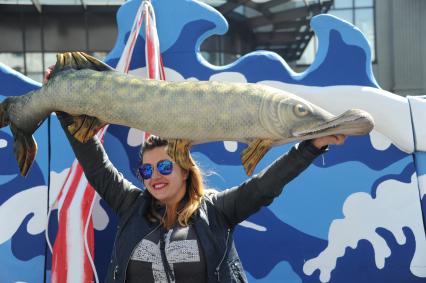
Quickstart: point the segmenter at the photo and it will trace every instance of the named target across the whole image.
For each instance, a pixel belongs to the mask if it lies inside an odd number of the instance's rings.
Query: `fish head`
[[[365,135],[371,132],[374,127],[374,121],[371,115],[366,111],[359,109],[350,109],[337,116],[323,116],[317,114],[317,120],[311,120],[307,123],[301,122],[292,129],[291,134],[294,140],[304,140],[317,138],[330,135],[341,134],[351,136]],[[324,110],[316,112],[321,114]]]
[[[365,111],[358,109],[351,109],[337,116],[332,114],[318,106],[294,95],[290,95],[282,99],[278,104],[276,117],[273,119],[278,126],[275,130],[279,130],[280,139],[284,142],[298,141],[312,139],[335,134],[354,135],[364,135],[369,133],[374,127],[374,121],[371,115]]]

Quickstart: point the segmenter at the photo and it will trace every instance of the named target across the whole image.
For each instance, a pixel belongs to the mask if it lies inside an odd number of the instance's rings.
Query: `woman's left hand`
[[[346,135],[340,134],[336,134],[338,135],[331,135],[318,138],[312,140],[312,144],[317,148],[320,149],[324,147],[325,146],[333,144],[335,145],[339,145],[343,144],[346,138]]]

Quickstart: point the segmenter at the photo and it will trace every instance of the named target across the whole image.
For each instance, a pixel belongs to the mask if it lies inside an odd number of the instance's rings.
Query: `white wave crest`
[[[0,139],[0,148],[6,148],[8,144],[7,140],[3,139]]]
[[[138,129],[132,128],[130,128],[128,133],[127,142],[129,146],[136,147],[141,145],[144,140],[145,134],[146,133]]]
[[[67,176],[70,169],[71,168],[67,168],[60,172],[51,171],[50,176],[50,180],[49,201],[49,206],[52,206],[53,203],[56,199],[65,181]]]
[[[209,80],[210,81],[214,81],[229,82],[233,82],[246,83],[247,81],[246,77],[242,74],[237,72],[222,72],[212,75]]]
[[[388,138],[379,132],[375,130],[372,130],[369,135],[371,143],[374,149],[379,150],[377,151],[382,151],[386,150],[392,145],[392,141]]]
[[[378,185],[376,198],[372,198],[368,193],[355,193],[349,196],[343,206],[344,219],[334,220],[330,226],[328,246],[316,257],[305,262],[303,269],[305,274],[312,275],[315,270],[320,269],[320,282],[330,282],[331,272],[335,269],[338,258],[344,256],[347,247],[355,249],[359,241],[365,239],[373,245],[376,267],[382,269],[385,265],[385,259],[391,256],[391,251],[385,239],[376,233],[376,229],[381,227],[391,232],[394,236],[398,244],[403,245],[407,241],[402,229],[406,227],[411,229],[415,237],[416,249],[410,264],[410,269],[413,274],[419,277],[426,277],[426,238],[422,218],[416,174],[413,174],[411,180],[408,184],[394,180],[387,180]]]
[[[109,217],[107,213],[101,205],[100,203],[101,199],[99,195],[97,195],[94,205],[92,214],[93,222],[94,229],[95,229],[99,231],[104,230],[107,226],[109,222]]]
[[[47,201],[47,186],[43,185],[27,189],[14,195],[0,206],[0,223],[2,223],[2,227],[0,230],[0,245],[9,240],[16,232],[26,216],[32,213],[33,215],[27,225],[27,232],[32,235],[38,234],[44,231],[46,226],[46,221],[47,209],[46,205]]]
[[[165,67],[164,69],[165,75],[167,81],[182,81],[186,79],[178,72],[173,69]],[[139,77],[146,78],[148,77],[147,71],[147,67],[143,67],[141,68],[134,69],[129,71],[129,74]]]

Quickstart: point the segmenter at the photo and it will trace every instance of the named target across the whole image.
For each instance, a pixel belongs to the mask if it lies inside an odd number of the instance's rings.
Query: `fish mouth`
[[[292,132],[293,136],[299,139],[310,139],[330,135],[338,134],[342,134],[350,136],[365,135],[371,132],[374,127],[374,121],[371,115],[365,111],[358,109],[351,109],[338,116],[321,123],[317,125],[313,128],[296,130]]]

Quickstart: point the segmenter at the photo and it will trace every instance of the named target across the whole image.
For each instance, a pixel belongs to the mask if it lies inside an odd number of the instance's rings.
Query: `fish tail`
[[[10,106],[12,102],[12,98],[9,97],[0,103],[0,128],[4,127],[9,125],[14,138],[14,150],[15,156],[17,160],[21,175],[26,176],[30,167],[33,163],[35,156],[37,152],[37,144],[32,135],[32,133],[29,134],[15,126],[9,119],[9,112]]]
[[[14,137],[15,142],[14,145],[14,150],[15,156],[17,160],[21,175],[26,176],[30,167],[32,165],[36,155],[38,148],[37,144],[35,140],[32,135],[33,134],[28,134],[18,129],[11,123],[10,127]]]

